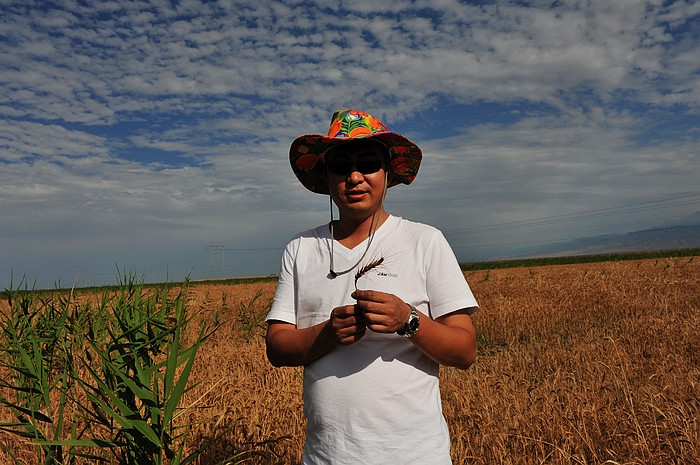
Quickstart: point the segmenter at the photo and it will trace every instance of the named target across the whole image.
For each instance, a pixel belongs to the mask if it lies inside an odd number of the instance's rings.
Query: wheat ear
[[[376,260],[375,260],[360,268],[355,275],[355,287],[357,291],[357,281],[364,275],[373,269],[379,266],[384,262],[384,258],[382,257]]]

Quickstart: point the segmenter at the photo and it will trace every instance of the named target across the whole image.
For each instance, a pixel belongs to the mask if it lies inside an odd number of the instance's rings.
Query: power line
[[[632,213],[692,204],[700,202],[700,193],[696,193],[668,199],[644,202],[614,207],[584,211],[574,213],[548,216],[530,219],[513,221],[489,225],[468,227],[448,230],[443,231],[447,234],[451,234],[465,232],[486,232],[496,230],[508,230],[543,225],[554,224],[575,221],[579,220],[621,215]]]
[[[213,250],[221,249],[222,253],[222,278],[226,277],[225,266],[225,246],[223,241],[220,246],[212,243],[211,241],[207,247],[209,249],[210,265],[210,278],[214,278],[213,269]]]
[[[266,248],[227,248],[224,250],[229,251],[260,251],[283,250],[283,247],[268,247]]]

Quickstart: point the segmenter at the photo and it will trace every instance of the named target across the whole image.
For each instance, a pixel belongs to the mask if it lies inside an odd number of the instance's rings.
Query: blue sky
[[[287,153],[293,138],[305,133],[326,133],[332,110],[345,107],[363,109],[419,144],[425,157],[414,185],[392,187],[386,201],[390,213],[441,228],[462,261],[504,257],[516,248],[584,236],[625,232],[670,222],[700,210],[700,1],[385,1],[224,2],[164,1],[0,1],[0,288],[25,277],[43,287],[115,283],[118,269],[136,272],[147,280],[244,276],[277,273],[283,245],[297,232],[329,221],[327,198],[307,192],[291,173]]]

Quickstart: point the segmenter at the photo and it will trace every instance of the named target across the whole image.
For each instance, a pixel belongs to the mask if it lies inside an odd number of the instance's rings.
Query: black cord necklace
[[[334,278],[341,275],[348,273],[354,269],[363,261],[369,250],[375,234],[381,215],[381,211],[379,211],[374,226],[371,230],[368,241],[367,246],[364,252],[358,261],[351,267],[343,271],[334,271],[334,234],[333,219],[329,224],[331,239],[330,275]]]
[[[332,207],[333,203],[332,198],[329,194],[330,210],[331,219],[329,223],[331,246],[330,266],[329,273],[332,278],[349,273],[351,271],[357,267],[365,258],[369,250],[377,230],[383,209],[383,203],[387,193],[388,187],[388,171],[386,171],[383,192],[379,208],[376,213],[377,216],[373,228],[371,224],[369,238],[366,249],[358,261],[351,267],[343,271],[334,271],[334,242],[333,209]]]

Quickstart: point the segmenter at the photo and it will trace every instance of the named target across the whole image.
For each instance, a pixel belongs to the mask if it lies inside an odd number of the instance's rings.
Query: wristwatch
[[[396,331],[397,334],[409,338],[413,336],[417,331],[419,327],[420,323],[420,318],[417,310],[413,305],[408,304],[411,310],[410,316],[402,329]]]

